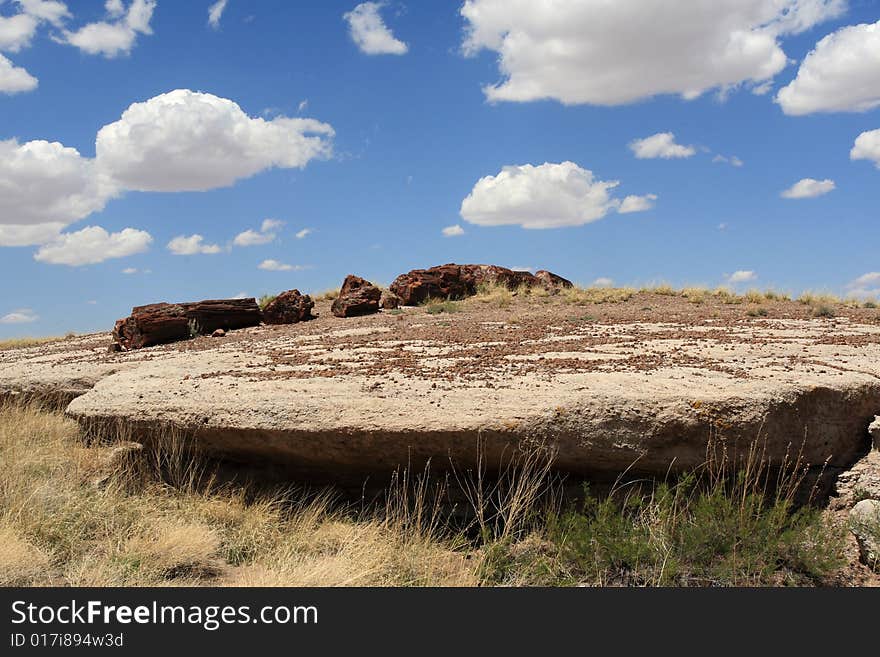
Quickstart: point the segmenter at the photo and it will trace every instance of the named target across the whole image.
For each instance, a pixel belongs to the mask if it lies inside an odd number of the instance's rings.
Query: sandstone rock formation
[[[400,297],[404,305],[417,305],[430,298],[459,299],[476,294],[480,285],[487,284],[504,286],[512,290],[524,285],[529,286],[542,285],[550,289],[572,286],[570,282],[542,269],[540,278],[526,271],[517,271],[494,265],[459,265],[452,263],[426,269],[413,270],[396,278],[389,289]]]
[[[578,321],[562,298],[538,304],[517,298],[511,308],[484,308],[438,320],[422,312],[348,319],[344,327],[327,312],[315,320],[281,327],[258,327],[241,330],[234,340],[200,340],[181,350],[175,344],[107,355],[105,333],[27,349],[0,351],[0,397],[52,392],[69,403],[67,413],[88,427],[106,422],[131,429],[130,438],[142,442],[153,432],[175,426],[212,453],[245,463],[269,463],[293,477],[343,482],[358,487],[366,474],[383,477],[402,464],[418,470],[430,459],[434,470],[455,461],[462,468],[475,468],[478,444],[482,442],[486,463],[495,464],[513,450],[544,443],[555,452],[560,471],[613,478],[623,471],[660,476],[698,466],[705,460],[708,440],[719,439],[730,450],[745,449],[757,439],[773,464],[802,453],[805,463],[830,472],[849,467],[868,447],[867,427],[880,410],[880,328],[873,314],[859,322],[840,315],[832,322],[815,319],[749,319],[739,306],[718,306],[731,319],[718,319],[714,310],[674,298],[656,298],[671,308],[651,321],[639,318],[643,301],[604,307],[604,320]],[[783,313],[808,312],[793,302]],[[615,311],[627,316],[626,321],[611,321]]]
[[[361,316],[379,312],[379,302],[382,295],[381,289],[366,280],[354,275],[348,275],[345,280],[338,296],[332,304],[332,312],[335,316],[343,318]]]
[[[290,324],[308,320],[313,318],[311,312],[314,306],[314,302],[309,295],[302,295],[298,289],[283,292],[265,306],[263,310],[263,321],[267,324],[275,325]]]
[[[246,299],[208,300],[199,302],[174,304],[160,303],[134,307],[130,316],[116,322],[112,335],[114,343],[124,350],[135,349],[187,339],[196,335],[210,335],[218,329],[229,330],[257,326],[263,319],[255,298]]]

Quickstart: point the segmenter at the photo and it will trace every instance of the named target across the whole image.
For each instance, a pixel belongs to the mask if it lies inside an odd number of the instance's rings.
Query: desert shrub
[[[706,288],[698,287],[686,287],[681,292],[681,296],[685,298],[689,302],[695,304],[703,304],[709,297],[709,292]]]
[[[427,313],[432,315],[446,313],[455,313],[461,311],[461,303],[459,302],[448,300],[431,298],[425,301],[422,305],[424,306]]]
[[[277,298],[277,295],[266,294],[261,296],[258,301],[258,304],[261,310],[265,310],[268,305]]]
[[[815,307],[813,312],[813,316],[817,318],[833,318],[836,316],[836,312],[832,306],[824,304],[822,304]]]
[[[751,317],[766,317],[769,315],[769,311],[766,308],[760,307],[758,308],[754,308],[747,311],[747,315]]]

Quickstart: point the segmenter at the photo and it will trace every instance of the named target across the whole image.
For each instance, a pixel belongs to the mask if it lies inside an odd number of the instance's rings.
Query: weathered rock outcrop
[[[301,294],[298,289],[283,292],[267,304],[263,311],[263,321],[267,324],[275,325],[290,324],[306,321],[313,318],[311,312],[315,304],[310,296]]]
[[[711,317],[684,324],[671,315],[663,322],[573,322],[569,305],[551,301],[535,313],[504,310],[461,313],[452,320],[439,322],[422,312],[349,319],[344,327],[328,313],[312,321],[287,326],[248,328],[233,340],[201,340],[184,351],[169,345],[108,355],[102,347],[108,336],[97,335],[30,349],[0,352],[0,395],[55,390],[71,402],[67,412],[86,426],[105,422],[130,428],[130,438],[142,442],[153,432],[175,426],[213,453],[241,462],[269,464],[294,476],[358,484],[364,475],[384,475],[403,463],[419,470],[429,458],[434,470],[454,461],[465,469],[477,463],[477,445],[483,443],[486,463],[496,463],[514,448],[544,443],[555,451],[557,468],[567,472],[616,476],[623,471],[663,476],[702,464],[710,438],[733,453],[759,440],[763,454],[776,465],[801,453],[805,463],[821,467],[830,456],[828,471],[847,467],[868,448],[867,428],[880,410],[880,326],[873,322],[777,319],[723,322]]]
[[[124,350],[137,349],[187,339],[195,335],[210,335],[218,329],[229,330],[257,326],[263,319],[255,298],[245,299],[209,300],[198,302],[173,304],[160,303],[134,307],[130,316],[116,322],[112,335],[114,343]]]
[[[541,277],[526,271],[517,271],[494,265],[460,265],[452,263],[430,268],[413,270],[396,278],[389,289],[400,297],[404,305],[417,305],[430,298],[453,299],[460,299],[476,294],[480,286],[485,284],[504,286],[512,290],[522,286],[531,286],[542,285],[550,289],[572,286],[569,281],[544,270],[540,271]]]
[[[540,281],[548,290],[556,290],[573,287],[573,283],[570,281],[564,278],[546,270],[540,270],[534,273],[534,277]]]
[[[856,538],[859,548],[861,561],[873,570],[880,572],[880,500],[866,499],[858,502],[850,512],[850,529]]]
[[[332,312],[335,316],[343,318],[361,316],[379,312],[379,304],[382,293],[381,289],[366,280],[354,275],[348,275],[345,280],[338,296],[332,304]]]
[[[383,291],[380,300],[381,309],[390,310],[398,309],[401,304],[401,299],[395,293],[388,291]]]

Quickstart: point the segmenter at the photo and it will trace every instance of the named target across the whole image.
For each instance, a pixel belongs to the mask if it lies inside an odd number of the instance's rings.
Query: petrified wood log
[[[523,285],[530,286],[542,285],[548,289],[553,290],[571,286],[570,282],[563,278],[543,270],[534,275],[526,271],[517,271],[494,265],[468,265],[446,264],[428,269],[414,270],[400,276],[391,284],[390,290],[401,298],[404,305],[416,305],[430,298],[459,299],[476,294],[478,287],[484,284],[501,285],[513,290]]]
[[[209,335],[218,329],[228,330],[260,325],[262,315],[255,299],[208,300],[199,302],[175,304],[160,303],[134,307],[130,316],[117,321],[113,331],[113,339],[123,350],[135,349],[187,339],[197,334]]]

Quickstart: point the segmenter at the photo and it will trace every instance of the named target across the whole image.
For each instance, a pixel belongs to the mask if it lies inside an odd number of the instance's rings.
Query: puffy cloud
[[[614,283],[613,279],[605,277],[600,277],[593,281],[592,287],[612,287]]]
[[[782,192],[781,197],[788,199],[801,199],[818,197],[829,193],[834,190],[836,186],[834,180],[826,179],[821,181],[810,178],[806,178],[799,181],[789,188]]]
[[[123,16],[125,12],[125,7],[122,0],[106,0],[105,5],[105,10],[110,18],[119,18]]]
[[[725,163],[738,168],[743,166],[744,162],[736,156],[732,156],[728,157],[720,154],[718,154],[713,157],[712,162],[715,163]]]
[[[751,270],[739,270],[725,277],[728,283],[733,284],[740,284],[755,281],[757,278],[757,274]]]
[[[20,12],[11,16],[0,16],[0,51],[17,52],[30,46],[40,24],[47,21],[58,27],[64,19],[70,17],[70,13],[65,4],[54,0],[15,0]],[[6,57],[0,54],[0,93],[12,94],[31,91],[38,86],[38,80],[23,68],[14,66]]]
[[[208,94],[179,89],[130,106],[118,121],[103,127],[97,135],[96,151],[99,164],[128,189],[143,191],[200,191],[232,185],[236,180],[249,177],[269,168],[303,168],[311,159],[329,156],[332,150],[329,140],[335,135],[331,126],[312,119],[278,117],[271,120],[250,117],[233,101]]]
[[[66,224],[62,223],[46,223],[31,225],[8,225],[0,224],[0,247],[15,247],[39,245],[52,241],[57,238],[61,231],[65,228]]]
[[[81,157],[78,151],[56,142],[34,141],[21,144],[14,140],[0,141],[0,201],[0,224],[23,225],[35,225],[49,223],[72,223],[104,208],[105,204],[118,191],[112,181],[97,168],[93,160]]]
[[[859,160],[864,159],[873,161],[880,169],[880,129],[868,131],[862,133],[858,136],[850,153],[851,160]]]
[[[658,197],[654,194],[648,194],[643,196],[631,195],[624,198],[618,209],[618,213],[623,214],[639,212],[650,210],[654,207],[654,203]]]
[[[39,19],[31,15],[24,13],[20,13],[9,17],[0,16],[0,50],[11,52],[18,52],[24,48],[29,47],[40,23]]]
[[[305,238],[313,232],[313,229],[309,228],[304,228],[295,234],[296,239],[300,240]]]
[[[24,68],[15,66],[9,59],[0,54],[0,93],[13,94],[25,92],[34,90],[38,85],[38,79],[33,76]]]
[[[804,115],[819,112],[863,112],[880,106],[880,20],[876,23],[847,26],[822,38],[803,61],[794,80],[778,92],[776,100],[787,115]]]
[[[120,3],[111,1],[106,3],[109,21],[102,21],[88,24],[73,32],[64,30],[61,41],[70,44],[89,54],[101,54],[108,58],[130,53],[136,42],[139,34],[149,35],[153,33],[150,24],[156,5],[156,0],[132,0],[124,15],[119,13]]]
[[[210,255],[222,253],[222,249],[219,245],[213,244],[205,244],[203,235],[194,234],[190,236],[179,236],[172,239],[167,245],[168,250],[173,254],[182,256],[187,255],[205,254]]]
[[[442,233],[444,237],[455,237],[459,236],[464,235],[465,231],[460,225],[456,224],[456,225],[449,226],[442,229]]]
[[[612,197],[610,190],[619,185],[618,181],[595,180],[593,172],[568,161],[557,164],[506,166],[496,176],[486,176],[478,181],[471,192],[462,202],[460,214],[469,223],[486,226],[517,225],[531,229],[541,229],[583,225],[603,218],[609,213],[622,207],[622,202]]]
[[[122,270],[123,275],[133,275],[138,273],[140,271],[136,268],[130,267]]]
[[[281,221],[272,219],[267,219],[262,222],[261,229],[257,231],[250,229],[245,231],[237,235],[234,239],[233,244],[240,247],[256,246],[268,244],[276,239],[278,231],[285,223]]]
[[[846,286],[848,291],[847,296],[865,298],[880,298],[880,272],[869,272],[852,281]]]
[[[695,147],[676,144],[674,134],[670,132],[658,133],[643,139],[636,139],[630,143],[629,147],[638,159],[653,159],[660,158],[665,159],[688,158],[694,155],[696,151]]]
[[[34,256],[35,260],[50,264],[77,266],[101,263],[107,260],[125,257],[146,251],[153,241],[152,236],[145,231],[127,228],[117,233],[109,233],[102,227],[90,226],[75,232],[62,234],[54,241],[41,247]]]
[[[351,38],[363,53],[371,55],[385,54],[402,55],[408,51],[407,44],[397,39],[385,24],[379,12],[385,3],[380,2],[365,2],[358,5],[351,11],[344,14],[343,18],[348,22]]]
[[[280,272],[287,271],[302,271],[308,269],[309,267],[301,265],[292,265],[280,262],[280,261],[272,259],[268,259],[261,262],[258,266],[259,269],[266,271]]]
[[[474,54],[485,48],[497,53],[502,81],[483,90],[490,101],[529,101],[552,98],[566,104],[620,105],[662,94],[678,94],[690,100],[714,88],[726,89],[746,82],[759,87],[784,69],[788,60],[778,41],[784,35],[802,32],[825,20],[842,14],[846,7],[846,0],[693,0],[689,2],[669,2],[665,0],[558,0],[548,3],[531,0],[466,0],[460,11],[467,23],[463,47],[466,54]]]
[[[39,317],[32,309],[23,309],[15,310],[1,317],[0,318],[0,324],[17,324],[32,323],[38,321]]]
[[[228,0],[218,0],[210,6],[208,10],[208,22],[213,29],[219,29],[222,15],[226,8]]]
[[[71,14],[66,4],[58,0],[15,0],[24,14],[34,17],[40,20],[48,22],[57,27],[61,25],[64,20],[70,18]],[[113,0],[108,0],[107,5],[111,4]],[[121,0],[115,0],[117,3]]]

